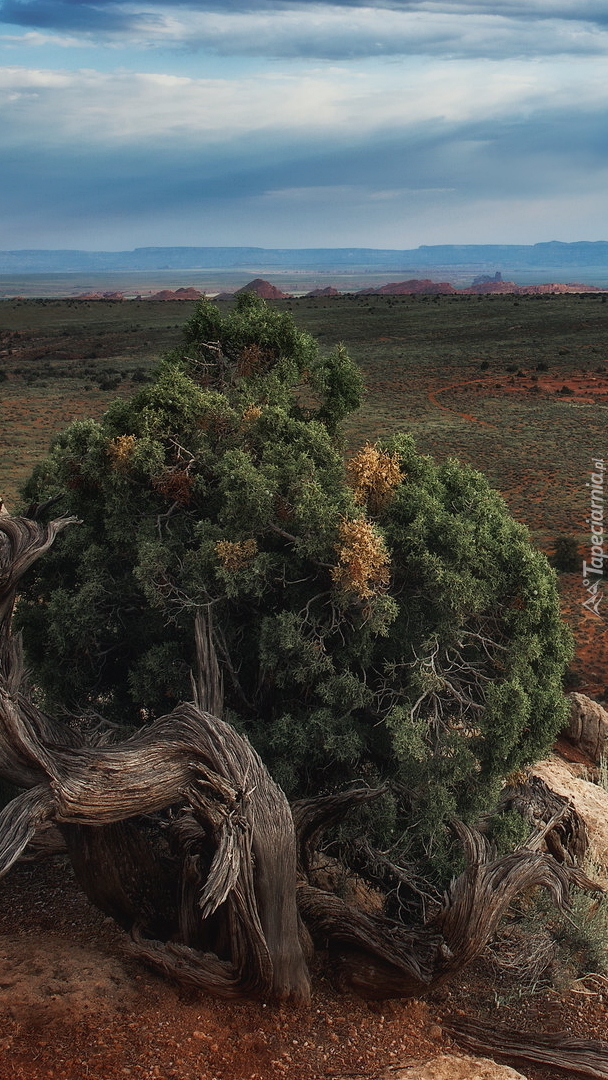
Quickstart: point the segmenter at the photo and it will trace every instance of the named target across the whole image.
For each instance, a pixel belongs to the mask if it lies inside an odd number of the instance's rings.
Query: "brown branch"
[[[368,787],[360,787],[326,796],[297,800],[290,805],[297,837],[299,862],[305,873],[310,871],[313,859],[313,852],[318,847],[321,837],[326,829],[342,820],[353,807],[367,802],[377,797],[385,791],[385,787],[372,789]]]
[[[556,1034],[540,1034],[514,1031],[495,1025],[458,1017],[453,1017],[445,1024],[445,1028],[457,1042],[469,1049],[508,1059],[551,1066],[566,1073],[571,1077],[578,1076],[592,1077],[596,1080],[608,1080],[608,1042],[582,1039],[562,1033]]]
[[[222,674],[219,665],[213,639],[213,629],[211,607],[205,613],[201,608],[196,612],[194,629],[196,664],[196,673],[191,678],[195,704],[202,710],[217,716],[222,716],[224,695]]]

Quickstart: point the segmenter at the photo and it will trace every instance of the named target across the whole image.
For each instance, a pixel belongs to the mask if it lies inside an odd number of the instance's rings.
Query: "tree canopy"
[[[323,357],[315,341],[297,328],[290,316],[245,293],[226,317],[210,301],[201,301],[185,329],[183,345],[163,363],[156,377],[128,401],[115,401],[101,421],[78,420],[58,436],[25,487],[25,498],[40,503],[65,491],[65,509],[81,518],[33,570],[17,608],[30,666],[49,707],[101,713],[125,724],[142,725],[190,695],[194,615],[202,610],[208,618],[224,686],[224,718],[247,735],[289,797],[333,791],[354,780],[387,787],[366,823],[370,841],[395,857],[440,859],[450,817],[473,818],[493,805],[503,777],[542,754],[566,718],[561,679],[571,654],[570,635],[560,619],[554,571],[480,473],[452,459],[439,464],[418,453],[410,436],[403,435],[344,454],[339,424],[361,402],[362,377],[342,347]]]

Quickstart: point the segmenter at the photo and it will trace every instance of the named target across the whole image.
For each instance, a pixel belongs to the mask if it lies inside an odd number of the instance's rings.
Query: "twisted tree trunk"
[[[379,793],[363,788],[290,806],[249,743],[208,709],[221,710],[221,682],[208,623],[197,621],[198,650],[208,658],[192,683],[198,704],[185,704],[116,746],[93,746],[71,729],[48,719],[22,691],[20,646],[9,630],[15,592],[20,577],[73,519],[63,518],[45,527],[34,521],[0,515],[0,774],[24,790],[0,812],[0,874],[6,873],[36,837],[53,827],[61,833],[77,877],[88,896],[131,934],[134,951],[149,964],[186,984],[223,997],[249,994],[306,1001],[311,990],[305,953],[311,942],[328,952],[336,980],[370,997],[420,995],[452,975],[481,951],[515,892],[536,883],[547,887],[560,907],[567,903],[569,881],[583,875],[531,846],[495,862],[484,839],[459,826],[468,868],[453,884],[438,915],[425,926],[410,927],[381,915],[367,915],[308,882],[315,846],[327,825],[340,819],[350,807]]]

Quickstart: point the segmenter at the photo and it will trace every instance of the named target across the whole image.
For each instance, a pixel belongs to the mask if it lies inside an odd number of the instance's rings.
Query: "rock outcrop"
[[[569,695],[571,702],[571,714],[568,727],[563,731],[563,735],[592,760],[595,764],[599,764],[601,757],[608,755],[608,712],[597,702],[583,694],[574,692]]]
[[[431,1060],[408,1063],[401,1068],[392,1066],[388,1071],[381,1074],[382,1080],[406,1080],[527,1080],[522,1074],[507,1066],[498,1064],[490,1059],[467,1056],[463,1057],[445,1054]]]
[[[182,288],[175,290],[162,290],[155,294],[151,295],[149,299],[157,301],[182,300],[199,300],[203,295],[200,291],[193,287]]]
[[[532,774],[541,778],[552,791],[568,799],[582,818],[587,828],[589,839],[589,856],[602,872],[602,877],[608,876],[608,793],[603,787],[588,780],[585,766],[569,763],[560,759],[557,755],[553,754],[548,758],[534,765],[531,769]]]
[[[410,279],[406,281],[389,283],[385,285],[362,290],[356,295],[397,295],[420,294],[455,294],[457,290],[449,282],[435,282],[430,279]]]
[[[601,287],[575,283],[559,283],[555,282],[539,284],[519,285],[511,281],[504,281],[495,278],[488,281],[483,281],[478,278],[470,286],[459,291],[463,294],[508,294],[523,295],[565,294],[587,292],[606,292]]]
[[[91,292],[79,294],[75,299],[86,300],[107,300],[124,301],[124,294],[121,292],[110,291],[108,292]]]
[[[288,298],[289,294],[283,292],[267,281],[260,278],[256,278],[241,288],[236,291],[236,296],[240,293],[250,292],[264,299],[279,299]]]

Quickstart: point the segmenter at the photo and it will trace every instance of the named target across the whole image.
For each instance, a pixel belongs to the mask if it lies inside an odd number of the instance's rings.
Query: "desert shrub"
[[[81,518],[34,568],[18,608],[30,664],[49,708],[93,709],[129,723],[165,712],[190,692],[194,614],[201,608],[210,614],[225,687],[225,715],[247,734],[289,796],[329,791],[355,780],[385,785],[385,795],[366,811],[365,828],[380,846],[439,868],[449,848],[448,820],[456,815],[469,819],[491,806],[504,776],[546,750],[568,713],[560,682],[571,651],[569,634],[560,620],[554,571],[480,473],[452,459],[439,464],[419,454],[408,434],[365,447],[346,463],[339,442],[340,421],[361,401],[361,376],[342,348],[322,357],[314,339],[298,330],[290,317],[245,294],[225,318],[211,302],[201,302],[185,330],[184,344],[131,400],[114,402],[101,421],[77,421],[59,436],[26,485],[25,497],[39,502],[63,489],[66,508]]]
[[[98,378],[98,386],[100,390],[107,391],[115,390],[120,385],[121,379],[121,375],[103,375]]]
[[[575,537],[568,535],[559,535],[555,540],[553,546],[553,553],[550,560],[552,565],[560,572],[574,572],[579,570],[581,565],[581,558],[578,552],[578,544]]]

